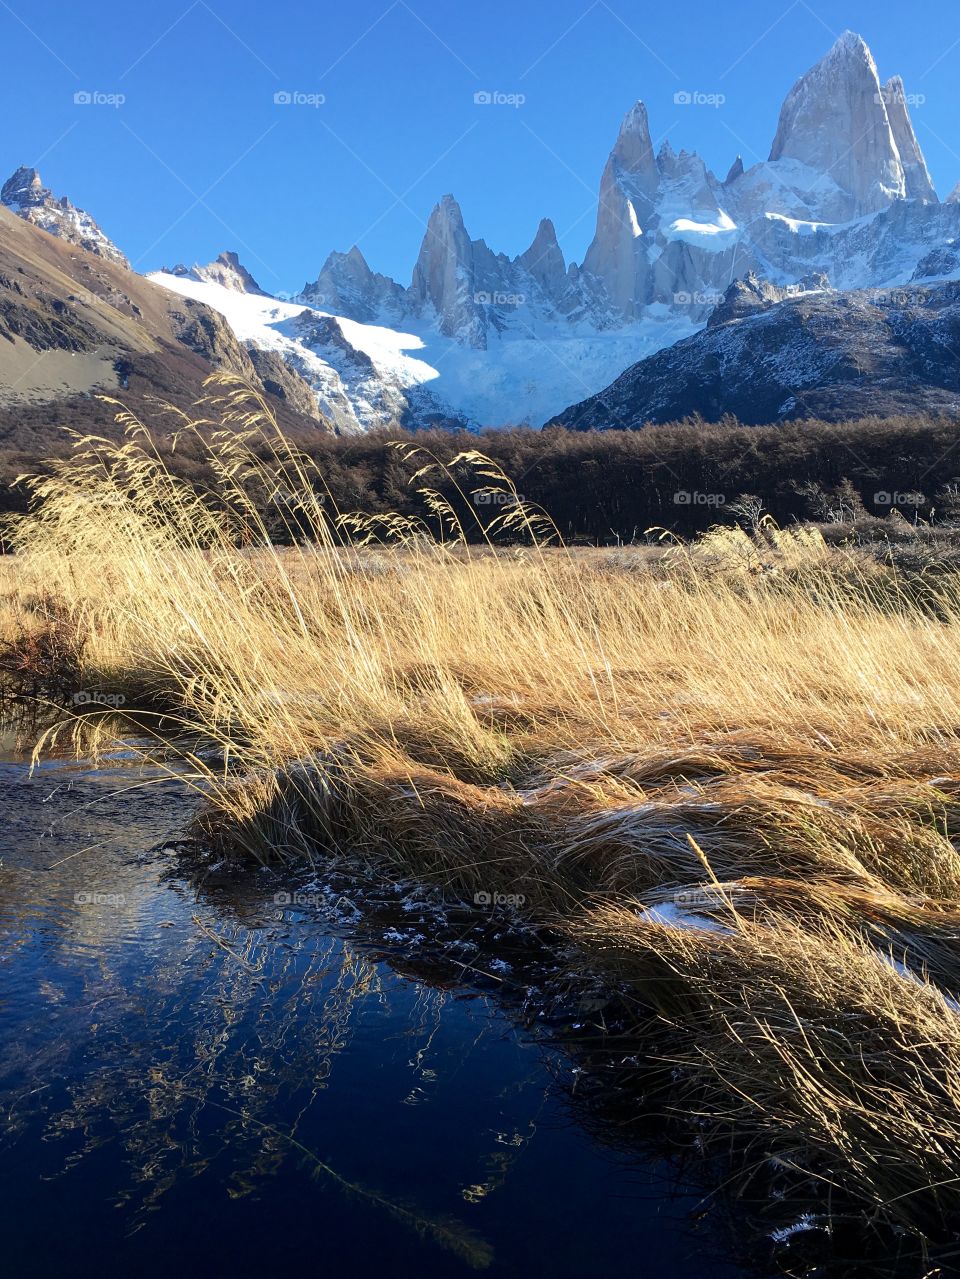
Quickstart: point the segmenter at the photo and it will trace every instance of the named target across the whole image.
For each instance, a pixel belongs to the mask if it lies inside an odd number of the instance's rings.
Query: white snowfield
[[[349,319],[299,302],[283,301],[258,293],[236,291],[221,284],[158,271],[147,278],[183,296],[203,302],[220,312],[243,344],[277,352],[312,386],[321,409],[344,432],[358,432],[412,418],[411,425],[421,425],[434,414],[475,429],[487,425],[538,425],[570,403],[593,393],[633,362],[696,331],[699,325],[660,306],[643,321],[619,332],[576,334],[558,325],[555,333],[540,333],[536,342],[515,334],[484,350],[466,346],[434,329],[425,336]]]
[[[243,344],[279,353],[314,389],[320,408],[343,432],[360,431],[388,423],[401,414],[407,391],[437,379],[438,371],[424,361],[406,353],[424,347],[420,337],[381,326],[360,323],[296,303],[279,300],[260,293],[241,292],[218,283],[158,271],[147,278],[176,293],[203,302],[221,313]],[[324,331],[310,330],[309,316],[328,322]]]
[[[173,291],[206,303],[223,314],[240,340],[283,353],[303,349],[295,335],[295,326],[290,324],[307,310],[321,317],[330,313],[257,293],[241,293],[219,284],[157,272],[149,275],[149,279]],[[418,336],[379,326],[359,323],[343,317],[337,317],[337,324],[349,344],[367,356],[385,373],[393,374],[406,385],[414,385],[438,377],[437,371],[421,360],[405,355],[406,350],[422,349],[424,343]]]

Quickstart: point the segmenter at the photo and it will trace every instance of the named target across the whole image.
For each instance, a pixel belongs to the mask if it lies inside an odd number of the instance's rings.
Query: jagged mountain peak
[[[722,183],[695,150],[675,150],[667,141],[654,154],[647,106],[639,99],[618,122],[601,181],[595,234],[582,264],[565,263],[552,222],[542,220],[529,247],[514,258],[494,251],[467,231],[462,210],[452,194],[445,195],[431,210],[409,288],[371,272],[359,251],[329,257],[309,299],[320,309],[357,320],[395,327],[444,346],[444,340],[474,351],[451,357],[444,380],[460,405],[483,403],[476,420],[488,420],[488,406],[496,397],[498,420],[530,420],[530,405],[548,383],[554,390],[568,364],[572,381],[594,380],[619,358],[611,339],[653,347],[704,324],[731,281],[752,270],[787,290],[825,272],[839,291],[905,282],[919,269],[953,274],[952,258],[934,255],[939,246],[960,244],[960,188],[949,204],[938,203],[906,109],[911,100],[898,76],[881,83],[871,52],[859,34],[848,32],[793,87],[784,102],[770,160],[746,167],[738,155]],[[578,343],[546,366],[520,378],[521,351],[529,339]],[[518,375],[507,388],[504,366]]]
[[[0,190],[0,202],[12,209],[14,204],[27,205],[35,204],[45,196],[52,194],[43,187],[38,169],[27,166],[19,166]]]
[[[796,160],[815,172],[828,177],[851,199],[850,216],[873,212],[906,195],[906,179],[873,56],[861,37],[847,31],[821,60],[798,80],[785,99],[769,160]]]
[[[559,245],[554,224],[550,218],[543,218],[540,222],[534,239],[529,247],[516,261],[533,276],[547,295],[554,299],[560,298],[566,284],[567,270],[562,251]]]
[[[532,247],[540,243],[557,243],[557,238],[555,226],[551,218],[545,217],[540,220],[535,238]]]
[[[620,137],[634,134],[649,135],[649,118],[646,104],[641,100],[637,100],[623,118],[619,132]]]
[[[872,53],[865,40],[859,33],[846,29],[836,40],[821,62],[856,60],[875,66]]]
[[[463,225],[463,216],[461,206],[452,194],[448,193],[442,196],[432,211],[427,225],[432,221],[441,221]]]
[[[354,244],[347,253],[335,251],[329,254],[316,280],[305,284],[298,298],[321,310],[327,310],[364,322],[396,323],[402,315],[404,290],[398,283],[381,274],[372,271],[359,247]]]
[[[472,243],[466,230],[459,204],[451,194],[446,194],[434,207],[430,215],[411,281],[411,291],[418,307],[433,308],[441,333],[480,348],[486,345],[486,332],[477,285],[478,259],[494,257],[482,242]]]
[[[461,208],[453,195],[446,193],[434,207],[429,216],[414,273],[415,280],[419,271],[427,269],[430,259],[450,253],[461,254],[470,242],[464,222]]]
[[[742,156],[738,154],[730,168],[724,181],[724,185],[731,184],[743,176],[745,170]]]
[[[517,259],[523,263],[544,258],[545,256],[559,254],[561,263],[563,259],[558,240],[554,223],[550,218],[542,218],[539,223],[536,234],[528,249]],[[567,270],[564,264],[563,271]]]
[[[656,166],[646,105],[638,100],[623,119],[616,142],[608,160],[608,168],[613,167],[620,175],[627,176],[641,189],[648,192],[656,186]]]
[[[128,269],[130,264],[126,257],[105,234],[89,214],[73,205],[66,197],[58,198],[43,185],[38,169],[28,166],[20,166],[0,188],[0,202],[17,216],[37,227],[93,254]]]
[[[235,251],[224,251],[211,263],[204,265],[194,264],[191,268],[179,263],[165,273],[178,277],[218,284],[235,292],[265,294],[263,290],[248,270],[243,265]]]
[[[321,269],[321,275],[333,269],[350,272],[355,275],[365,276],[373,274],[362,252],[357,245],[353,245],[346,253],[336,250],[330,252]]]
[[[905,88],[902,78],[898,75],[889,79],[882,88],[881,93],[904,171],[905,191],[907,198],[936,202],[938,198],[910,119]]]

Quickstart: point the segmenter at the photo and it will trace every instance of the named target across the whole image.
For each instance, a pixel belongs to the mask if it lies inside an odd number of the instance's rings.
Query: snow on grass
[[[641,923],[664,925],[680,929],[724,933],[729,933],[731,930],[711,918],[683,910],[675,902],[667,902],[645,908],[638,916]]]
[[[892,952],[876,950],[877,957],[885,966],[891,969],[902,979],[920,987],[934,991],[943,1001],[952,1012],[960,1012],[960,1004],[955,999],[948,995],[933,983],[926,980],[912,969],[904,962],[896,958]]]

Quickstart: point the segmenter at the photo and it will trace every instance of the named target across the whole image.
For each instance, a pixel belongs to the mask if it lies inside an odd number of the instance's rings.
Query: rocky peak
[[[0,202],[18,216],[43,230],[108,261],[129,269],[130,264],[126,257],[108,238],[89,214],[73,205],[66,197],[56,198],[48,188],[44,187],[39,173],[34,167],[20,166],[0,189]]]
[[[45,199],[53,195],[43,187],[39,173],[35,168],[20,166],[0,189],[0,202],[15,212],[19,212],[21,208],[35,206],[43,203]]]
[[[355,245],[346,253],[334,251],[329,254],[316,280],[305,284],[298,298],[321,310],[327,310],[367,323],[396,323],[402,320],[404,309],[404,289],[389,277],[372,271],[359,247]]]
[[[566,282],[566,268],[562,252],[558,242],[554,225],[550,219],[544,218],[540,223],[535,237],[529,248],[518,257],[519,264],[531,274],[549,296],[556,297],[564,289]]]
[[[629,186],[632,192],[652,198],[658,185],[659,175],[650,134],[647,109],[642,101],[638,101],[623,119],[617,139],[608,161],[608,168],[614,169],[619,180]]]
[[[863,39],[850,31],[844,33],[823,59],[797,81],[784,102],[769,160],[794,159],[832,180],[851,197],[853,217],[873,212],[906,195],[906,178],[873,57]]]
[[[762,311],[789,299],[812,293],[830,292],[831,287],[829,279],[825,274],[816,272],[802,278],[795,285],[779,286],[751,271],[742,278],[734,281],[726,290],[722,300],[708,317],[707,326],[712,327]]]
[[[470,243],[459,204],[451,194],[446,194],[434,207],[430,215],[414,272],[414,287],[416,287],[418,273],[428,275],[432,263],[445,263],[450,254],[462,261],[468,260],[470,253]]]
[[[482,347],[486,344],[483,322],[476,294],[475,248],[486,249],[481,244],[474,245],[466,231],[460,207],[454,197],[448,194],[436,205],[431,213],[411,281],[411,291],[417,304],[433,307],[437,315],[441,332],[470,345]],[[492,256],[487,249],[483,256]]]
[[[938,198],[909,116],[904,84],[901,76],[894,76],[883,86],[882,95],[904,172],[906,194],[907,198],[936,202]]]
[[[214,283],[236,292],[265,294],[250,272],[240,263],[237,253],[230,251],[221,253],[215,261],[203,266],[196,264],[189,268],[180,263],[170,270],[169,274],[199,281]]]
[[[367,290],[373,281],[374,275],[358,247],[354,245],[347,253],[336,251],[331,252],[324,263],[316,281],[306,283],[300,295],[305,299],[314,299],[320,294],[328,290],[335,294]]]
[[[583,263],[584,271],[596,279],[614,312],[625,317],[635,315],[642,306],[648,292],[649,266],[639,242],[653,212],[662,174],[651,141],[647,112],[643,103],[638,101],[625,116],[601,177],[596,232]]]
[[[738,154],[728,173],[724,181],[724,185],[730,185],[744,175],[744,166],[742,156]]]
[[[665,142],[658,155],[657,162],[661,180],[681,180],[693,176],[698,178],[706,176],[707,170],[704,162],[698,153],[681,149],[679,153],[674,151],[669,142]]]

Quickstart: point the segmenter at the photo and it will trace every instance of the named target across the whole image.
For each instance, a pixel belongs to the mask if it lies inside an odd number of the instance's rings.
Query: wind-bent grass
[[[167,471],[135,421],[122,447],[91,440],[34,487],[36,509],[7,530],[19,554],[7,565],[0,620],[30,618],[32,600],[56,601],[56,619],[83,638],[82,662],[93,686],[113,688],[219,749],[186,755],[209,798],[205,832],[222,847],[260,859],[321,858],[331,847],[378,859],[460,891],[523,894],[530,918],[567,932],[587,965],[609,966],[670,1029],[689,1104],[721,1131],[740,1130],[800,1174],[840,1186],[897,1224],[942,1239],[960,1219],[960,1175],[953,1165],[960,1128],[960,884],[960,582],[948,576],[922,590],[806,531],[716,532],[695,546],[605,557],[551,547],[552,529],[477,452],[450,464],[464,497],[455,507],[431,487],[431,459],[414,458],[425,521],[354,517],[334,510],[321,475],[278,434],[264,406],[229,379],[214,402],[223,424],[204,438],[219,491],[202,496]],[[481,545],[467,546],[465,522],[492,510]],[[277,546],[267,527],[283,529],[292,545]],[[502,532],[527,545],[497,549]],[[471,501],[478,484],[499,501]]]

